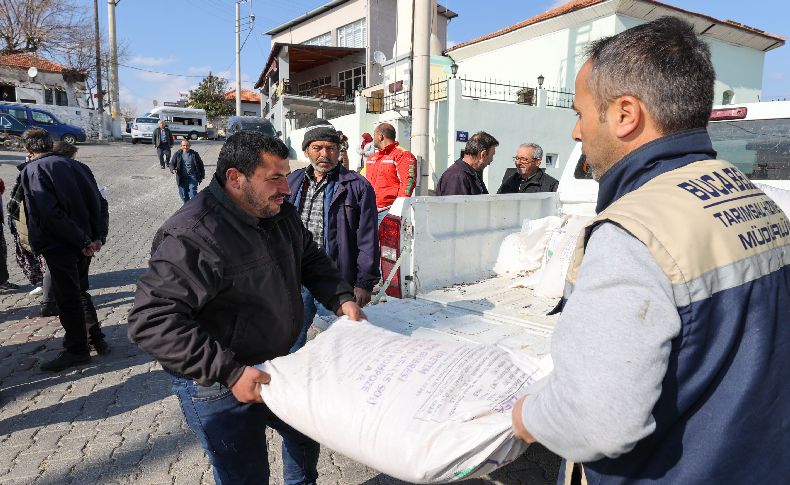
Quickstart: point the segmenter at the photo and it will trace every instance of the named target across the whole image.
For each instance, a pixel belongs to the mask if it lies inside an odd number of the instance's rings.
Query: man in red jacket
[[[373,135],[373,142],[378,151],[369,158],[366,165],[365,175],[375,190],[379,224],[384,217],[397,197],[408,197],[412,195],[417,181],[417,163],[415,157],[407,150],[400,148],[397,141],[395,128],[390,123],[382,123],[375,128]]]

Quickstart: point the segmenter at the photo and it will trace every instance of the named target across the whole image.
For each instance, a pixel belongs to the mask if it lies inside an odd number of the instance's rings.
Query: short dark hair
[[[235,168],[249,178],[261,163],[260,152],[268,153],[286,160],[289,156],[289,148],[278,138],[255,131],[243,130],[235,133],[225,141],[219,153],[216,172],[217,177],[223,185],[226,181],[226,173],[228,169]]]
[[[73,159],[77,152],[78,148],[72,144],[64,141],[56,141],[53,146],[52,151]]]
[[[483,131],[481,131],[474,134],[467,142],[463,151],[464,155],[477,156],[484,151],[491,150],[489,149],[499,145],[499,142],[491,135]]]
[[[30,128],[22,133],[22,140],[25,148],[35,153],[44,153],[52,151],[54,141],[53,140],[49,132],[40,128]]]
[[[380,123],[376,128],[384,137],[385,139],[392,140],[396,140],[396,130],[391,124],[387,123]]]
[[[662,17],[657,20],[628,29],[614,36],[592,42],[587,49],[591,69],[588,86],[598,105],[598,111],[602,122],[605,118],[606,107],[618,97],[630,95],[638,98],[644,103],[662,134],[666,135],[680,131],[707,126],[713,103],[715,74],[708,45],[696,35],[691,24],[675,17]]]

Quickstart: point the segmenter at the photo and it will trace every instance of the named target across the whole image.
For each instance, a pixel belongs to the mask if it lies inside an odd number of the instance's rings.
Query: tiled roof
[[[8,55],[0,55],[0,66],[7,66],[26,70],[31,67],[35,67],[40,71],[56,73],[62,73],[66,68],[61,65],[43,58],[27,54],[12,54]]]
[[[528,26],[553,18],[605,2],[609,0],[572,0],[566,3],[535,16],[513,25],[466,42],[456,45],[446,50],[449,52],[470,45],[501,36]],[[760,35],[775,39],[778,41],[786,41],[785,37],[770,34],[758,29],[736,22],[729,20],[721,20],[705,15],[686,10],[664,3],[654,0],[643,0],[643,1],[685,13],[706,18],[714,22],[729,25],[733,27],[745,30],[751,33]]]
[[[242,88],[241,93],[241,100],[247,102],[251,102],[260,103],[260,95],[253,91],[246,89]],[[228,91],[225,95],[225,99],[231,101],[235,101],[235,89]]]

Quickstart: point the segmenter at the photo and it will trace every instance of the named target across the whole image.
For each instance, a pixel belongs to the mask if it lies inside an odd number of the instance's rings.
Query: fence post
[[[547,105],[547,90],[541,87],[537,87],[537,107],[541,108],[545,108]]]

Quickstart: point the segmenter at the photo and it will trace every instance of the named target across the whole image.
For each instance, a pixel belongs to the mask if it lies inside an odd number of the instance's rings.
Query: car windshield
[[[268,122],[262,119],[260,122],[245,120],[240,121],[241,129],[245,130],[249,130],[258,131],[270,135],[276,135],[272,125]]]
[[[735,165],[750,178],[756,180],[790,180],[790,119],[770,119],[768,120],[739,120],[716,122],[709,123],[708,129],[714,148],[717,152],[717,158],[729,161]]]
[[[139,124],[157,124],[160,120],[156,118],[148,118],[142,117],[136,119],[135,122]]]

